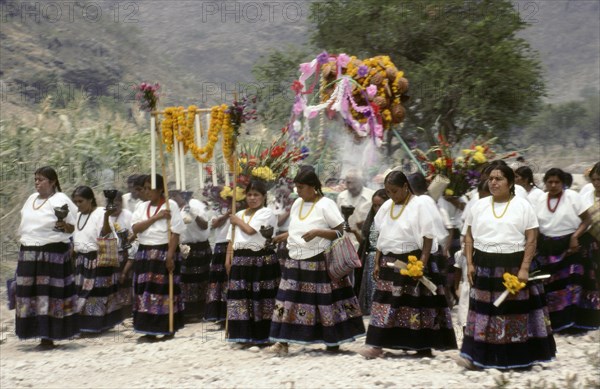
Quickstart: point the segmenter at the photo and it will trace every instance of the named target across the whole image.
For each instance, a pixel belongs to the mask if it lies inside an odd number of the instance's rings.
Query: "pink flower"
[[[298,115],[303,112],[304,107],[303,106],[302,101],[299,99],[297,99],[293,106],[293,110],[294,114]]]
[[[377,86],[372,84],[366,88],[366,91],[369,98],[373,98],[376,95],[377,91]]]
[[[337,62],[340,66],[345,67],[347,66],[350,61],[350,57],[344,53],[340,53],[337,59]]]

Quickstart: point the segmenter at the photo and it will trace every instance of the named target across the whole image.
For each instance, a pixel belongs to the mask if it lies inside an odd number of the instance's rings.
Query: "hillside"
[[[81,90],[91,97],[108,95],[102,100],[118,110],[125,110],[134,97],[128,89],[133,83],[159,80],[163,86],[162,105],[194,103],[204,105],[233,98],[233,93],[243,94],[258,89],[262,93],[269,93],[269,86],[253,84],[251,69],[256,60],[272,50],[301,45],[309,39],[308,2],[225,2],[144,0],[126,3],[110,0],[93,3],[100,9],[100,14],[84,2],[64,3],[60,18],[53,8],[43,2],[39,10],[25,12],[15,5],[36,4],[1,0],[3,17],[0,27],[0,74],[2,85],[2,118],[34,112],[41,99],[54,93],[56,104],[68,103]],[[545,70],[550,102],[561,102],[579,98],[582,88],[590,86],[600,89],[600,24],[600,3],[595,0],[514,2],[521,16],[531,24],[522,34],[540,54]]]

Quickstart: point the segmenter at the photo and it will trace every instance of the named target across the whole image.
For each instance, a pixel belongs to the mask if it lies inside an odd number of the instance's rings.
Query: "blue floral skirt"
[[[119,267],[97,267],[97,250],[89,253],[77,253],[76,259],[75,282],[79,299],[78,306],[80,329],[83,332],[89,332],[98,333],[112,328],[123,321],[123,316],[121,309],[118,280],[119,276]]]
[[[212,251],[208,241],[195,243],[184,243],[190,247],[190,251],[186,259],[182,259],[181,272],[181,285],[183,298],[185,305],[185,315],[203,317],[205,312],[205,307],[210,265],[212,256]]]
[[[556,349],[546,305],[543,284],[539,281],[528,282],[526,287],[514,295],[510,295],[498,308],[492,304],[506,289],[503,284],[503,274],[507,272],[513,275],[517,275],[522,262],[524,253],[497,254],[487,253],[476,250],[474,254],[475,276],[474,283],[470,291],[469,307],[461,355],[479,367],[486,368],[507,369],[528,367],[536,363],[550,361],[555,357]]]
[[[325,344],[329,346],[336,346],[346,342],[350,342],[366,334],[359,303],[347,276],[338,281],[332,281],[327,272],[323,253],[311,258],[300,260],[288,258],[282,271],[282,277],[277,295],[270,333],[271,341],[288,342],[306,344]]]
[[[172,334],[169,330],[169,273],[166,268],[167,244],[152,246],[140,244],[138,251],[135,257],[133,287],[134,291],[133,312],[133,323],[135,332],[151,335],[167,335]],[[175,259],[175,268],[173,274],[173,306],[174,318],[173,333],[184,327],[183,320],[184,303],[181,294],[180,282],[181,282],[180,272],[181,260],[178,252]]]
[[[407,263],[409,254],[420,258],[420,250],[409,253],[397,255],[381,255],[380,260],[380,269],[371,309],[371,318],[367,334],[366,344],[375,347],[408,350],[420,350],[433,349],[444,350],[457,348],[456,339],[452,323],[450,310],[444,292],[444,280],[438,269],[435,256],[431,255],[424,275],[433,282],[437,287],[435,295],[421,283],[410,277],[401,275],[398,270],[387,266],[387,262],[394,262],[398,259]]]
[[[205,319],[211,321],[225,321],[227,313],[227,295],[228,279],[225,268],[226,251],[228,246],[228,242],[215,243],[214,251],[212,257],[208,278],[207,297],[206,295]]]
[[[16,273],[16,335],[21,339],[40,338],[52,340],[59,340],[71,338],[79,333],[79,326],[77,308],[78,299],[74,279],[73,268],[69,250],[69,245],[65,243],[55,243],[42,246],[21,246]]]
[[[243,343],[268,343],[270,326],[275,303],[275,299],[280,279],[280,266],[274,251],[268,251],[264,250],[254,251],[248,249],[234,250],[230,273],[227,296],[228,341]]]

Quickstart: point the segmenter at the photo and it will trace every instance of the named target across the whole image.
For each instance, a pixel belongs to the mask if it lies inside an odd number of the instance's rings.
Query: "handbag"
[[[15,309],[16,305],[16,277],[13,277],[6,280],[7,291],[8,301],[8,309],[11,310]]]
[[[102,237],[97,239],[98,248],[97,267],[119,267],[118,254],[118,239],[114,237],[110,237],[106,238]]]
[[[338,231],[337,234],[338,238],[332,242],[332,244],[324,252],[328,274],[332,280],[338,280],[351,273],[356,268],[361,267],[361,262],[353,243],[349,236]]]

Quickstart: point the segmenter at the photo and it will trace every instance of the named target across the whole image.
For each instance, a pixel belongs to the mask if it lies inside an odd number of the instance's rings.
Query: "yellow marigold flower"
[[[454,191],[452,189],[448,188],[445,191],[445,195],[448,196],[452,196],[454,195]]]
[[[478,144],[475,148],[475,151],[478,152],[482,153],[486,150],[485,149],[483,146],[479,145]]]
[[[254,176],[258,178],[262,179],[266,181],[272,181],[276,179],[277,177],[268,166],[263,166],[262,167],[258,167],[253,169],[251,173]]]
[[[443,168],[445,165],[445,164],[444,160],[440,157],[434,161],[434,165],[439,168]]]
[[[506,288],[511,294],[515,294],[519,291],[526,286],[526,283],[519,281],[518,277],[507,272],[503,274],[503,278],[504,280],[503,284]]]
[[[472,154],[475,153],[475,150],[469,149],[464,149],[463,148],[462,153],[467,156]]]
[[[487,159],[484,154],[478,151],[473,154],[473,160],[477,163],[484,163],[488,160]]]

